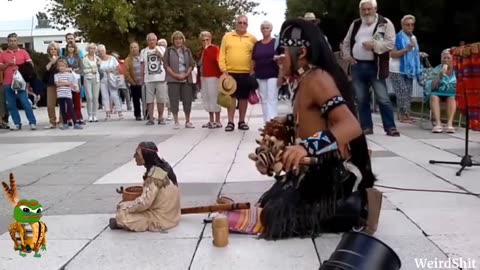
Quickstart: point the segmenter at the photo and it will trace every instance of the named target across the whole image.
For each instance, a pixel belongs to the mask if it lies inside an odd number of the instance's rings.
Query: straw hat
[[[315,22],[319,22],[320,20],[316,18],[315,14],[312,12],[308,12],[304,15],[303,19],[307,21]]]
[[[237,84],[235,79],[231,76],[230,75],[222,74],[219,79],[218,84],[220,93],[222,93],[226,95],[231,95],[235,92],[237,88]]]

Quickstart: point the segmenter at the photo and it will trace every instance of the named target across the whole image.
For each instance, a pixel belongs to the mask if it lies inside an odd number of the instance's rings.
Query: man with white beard
[[[360,18],[353,21],[343,42],[342,50],[344,59],[350,61],[351,67],[352,82],[355,92],[358,112],[360,120],[361,126],[365,134],[373,134],[373,124],[370,106],[370,96],[369,91],[371,85],[375,94],[376,101],[379,105],[384,130],[388,136],[400,136],[395,124],[392,104],[389,98],[385,79],[387,79],[389,74],[389,54],[394,46],[396,34],[394,26],[390,20],[377,13],[377,4],[376,0],[361,0],[359,6]]]

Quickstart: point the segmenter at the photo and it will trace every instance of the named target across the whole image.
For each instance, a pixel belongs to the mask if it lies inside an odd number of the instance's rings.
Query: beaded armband
[[[337,107],[346,103],[345,99],[341,96],[335,96],[331,98],[321,106],[320,110],[321,114],[325,116],[329,114],[328,113]]]
[[[326,130],[327,131],[321,131],[308,138],[304,140],[300,143],[307,151],[309,156],[318,157],[326,153],[339,150],[338,145],[334,136],[330,131]]]

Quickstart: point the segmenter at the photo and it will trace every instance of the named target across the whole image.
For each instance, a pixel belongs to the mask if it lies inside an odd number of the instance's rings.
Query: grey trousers
[[[168,92],[170,104],[170,108],[171,112],[175,114],[179,112],[179,104],[180,100],[182,101],[184,113],[189,114],[191,111],[193,96],[192,89],[191,85],[187,83],[183,83],[169,82],[168,85]]]

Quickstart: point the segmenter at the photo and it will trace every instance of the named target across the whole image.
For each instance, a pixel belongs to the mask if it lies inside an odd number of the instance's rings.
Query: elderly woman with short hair
[[[279,69],[277,64],[274,59],[275,53],[275,46],[276,40],[271,35],[273,27],[271,22],[265,21],[261,25],[261,30],[263,37],[263,39],[256,42],[253,48],[252,59],[253,68],[256,79],[257,79],[263,114],[264,122],[267,122],[276,117],[278,113],[277,105],[278,101],[278,88],[277,84]]]
[[[106,120],[110,120],[112,111],[111,110],[110,101],[114,102],[119,119],[123,119],[122,109],[122,105],[120,101],[119,92],[119,64],[115,57],[111,56],[106,53],[106,49],[104,45],[99,45],[97,49],[100,60],[99,67],[99,72],[102,73],[102,77],[100,81],[100,88],[102,97],[102,101],[106,114]]]
[[[413,80],[419,78],[422,72],[422,67],[421,63],[419,45],[413,33],[415,22],[415,17],[412,15],[406,15],[401,19],[402,30],[397,33],[394,49],[390,53],[390,62],[389,66],[390,72],[390,79],[392,83],[392,87],[396,95],[399,113],[399,121],[406,123],[411,123],[415,121],[410,116],[410,109],[413,86]]]
[[[53,129],[57,127],[56,109],[57,99],[57,92],[55,83],[54,78],[55,74],[58,73],[57,65],[57,61],[59,58],[60,48],[58,43],[52,42],[47,46],[47,53],[49,61],[45,68],[46,68],[46,72],[44,76],[44,83],[46,84],[47,88],[46,94],[47,98],[47,109],[49,120],[49,125],[44,128],[48,129]]]
[[[202,49],[200,53],[198,70],[200,79],[200,86],[203,103],[205,109],[209,114],[209,122],[203,125],[202,127],[211,129],[223,127],[220,121],[221,106],[219,106],[217,101],[219,93],[218,84],[218,79],[222,73],[219,67],[219,61],[218,63],[220,48],[216,45],[212,44],[212,37],[211,33],[207,31],[204,31],[199,35],[202,43]]]
[[[430,105],[434,117],[435,125],[432,130],[433,133],[441,133],[444,131],[448,133],[455,133],[455,130],[453,126],[453,122],[456,111],[456,82],[457,84],[456,75],[453,66],[453,60],[449,49],[445,49],[441,55],[441,64],[434,68],[426,82],[426,92],[430,93]],[[442,125],[440,115],[440,101],[446,101],[447,105],[447,112],[448,116],[447,125],[445,131]]]
[[[89,117],[88,122],[98,122],[97,115],[100,86],[99,86],[100,79],[98,68],[100,60],[96,55],[97,47],[95,43],[90,43],[87,48],[88,52],[87,54],[83,59],[83,64],[84,68],[83,71],[84,79],[84,83],[87,105],[87,109]]]
[[[191,111],[193,96],[191,85],[192,81],[191,73],[195,64],[191,51],[185,46],[185,37],[181,31],[175,31],[171,37],[173,45],[166,50],[164,57],[164,65],[167,72],[167,76],[168,92],[171,110],[174,117],[174,129],[179,129],[180,127],[178,115],[179,109],[179,102],[182,100],[186,121],[185,128],[194,128],[194,126],[191,122]]]

